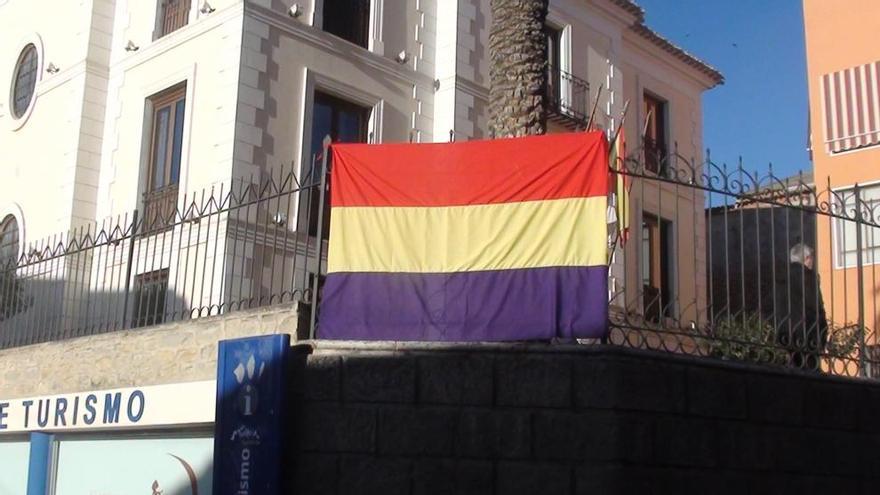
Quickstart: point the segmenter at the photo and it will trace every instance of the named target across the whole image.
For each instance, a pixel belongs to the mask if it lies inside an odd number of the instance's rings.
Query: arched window
[[[12,100],[11,105],[14,118],[20,118],[25,115],[33,99],[38,73],[38,55],[36,46],[28,43],[22,51],[18,59],[15,69],[12,90]]]
[[[0,223],[0,265],[12,262],[13,263],[17,261],[19,256],[19,244],[20,238],[18,222],[13,215],[7,215]]]

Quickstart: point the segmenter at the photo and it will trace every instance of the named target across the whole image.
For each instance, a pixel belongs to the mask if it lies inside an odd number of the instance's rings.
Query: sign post
[[[290,343],[290,335],[267,335],[219,342],[218,358],[214,461],[214,493],[218,495],[273,495],[281,493],[281,474],[280,463],[283,425],[285,421],[284,401],[287,378],[287,359]]]

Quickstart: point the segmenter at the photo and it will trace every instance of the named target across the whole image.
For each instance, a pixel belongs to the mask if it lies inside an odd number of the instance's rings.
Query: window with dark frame
[[[666,102],[646,92],[643,96],[645,121],[644,138],[645,168],[649,171],[659,174],[665,173],[666,158],[668,153],[666,136],[667,106]]]
[[[21,118],[25,114],[31,103],[34,97],[35,89],[38,73],[38,56],[36,47],[32,44],[28,44],[24,48],[19,56],[15,69],[15,74],[13,79],[12,100],[12,113],[15,118]]]
[[[158,37],[163,37],[179,29],[188,24],[189,16],[189,12],[191,8],[191,0],[161,0],[159,6]]]
[[[133,302],[133,319],[132,324],[133,328],[155,325],[165,321],[166,294],[168,287],[169,270],[167,268],[142,274],[136,276],[134,281]]]
[[[648,321],[659,322],[662,316],[670,316],[672,311],[673,290],[672,281],[672,223],[653,215],[645,213],[642,220],[641,251],[641,274],[643,286],[644,310],[645,317]]]
[[[323,9],[323,30],[364,48],[368,48],[370,12],[370,0],[324,0]]]
[[[303,175],[305,183],[319,183],[322,170],[321,157],[324,136],[329,135],[334,143],[367,143],[369,120],[371,109],[322,92],[315,92],[311,132],[311,152],[312,162],[304,171]],[[312,186],[304,196],[309,199],[301,198],[300,214],[307,217],[309,235],[316,236],[318,229],[318,208],[320,204],[320,190]],[[329,239],[330,212],[329,203],[329,194],[325,195],[323,239]]]
[[[144,224],[148,229],[163,227],[173,220],[178,195],[186,103],[185,99],[186,85],[180,85],[150,98],[152,106],[152,121],[149,156],[144,199]]]

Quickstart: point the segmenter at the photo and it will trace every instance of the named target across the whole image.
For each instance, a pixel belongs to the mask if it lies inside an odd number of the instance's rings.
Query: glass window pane
[[[182,147],[183,128],[185,116],[185,100],[179,100],[175,105],[174,133],[173,137],[172,160],[170,174],[170,184],[177,184],[179,181],[179,177]]]
[[[12,215],[8,215],[0,224],[0,264],[17,259],[19,251],[19,230],[17,220]]]
[[[28,441],[0,441],[0,483],[0,495],[20,495],[27,492],[27,479],[30,447]]]
[[[20,117],[24,114],[33,98],[37,75],[37,53],[34,45],[30,44],[24,48],[21,54],[16,68],[13,92],[13,113],[15,117]]]
[[[338,130],[336,140],[337,142],[348,143],[363,142],[363,130],[364,128],[360,112],[345,110],[339,112]]]
[[[145,437],[141,438],[91,440],[64,440],[59,443],[57,476],[55,490],[55,495],[87,495],[99,493],[132,493],[158,493],[184,495],[212,493],[212,473],[213,439],[209,437],[170,438]]]
[[[332,122],[334,110],[330,103],[320,101],[317,97],[314,105],[312,126],[311,149],[313,155],[319,153],[322,149],[322,143],[325,136],[331,134],[332,128]]]
[[[152,190],[156,190],[165,186],[165,175],[167,164],[168,127],[170,116],[170,107],[163,107],[157,112],[156,117],[154,137],[155,143],[153,157],[153,177]]]
[[[367,48],[367,33],[369,25],[370,0],[324,0],[323,27],[324,31],[331,33],[341,38]]]
[[[880,262],[880,228],[870,226],[880,222],[880,186],[868,186],[860,189],[861,206],[860,210],[863,220],[861,227],[861,245],[864,264],[869,264]],[[857,236],[857,221],[838,218],[835,221],[835,243],[836,255],[835,259],[837,268],[852,267],[858,266],[858,258],[859,240]],[[834,213],[854,219],[857,213],[854,188],[843,191],[837,191],[834,200]]]

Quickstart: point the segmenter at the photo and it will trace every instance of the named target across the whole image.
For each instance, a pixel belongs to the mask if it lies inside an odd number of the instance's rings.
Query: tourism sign
[[[0,399],[0,434],[18,433],[34,431],[57,431],[160,426],[209,424],[214,421],[215,381],[206,381],[92,391],[11,399]]]
[[[286,361],[290,343],[290,335],[271,335],[224,341],[219,343],[216,407],[214,467],[214,493],[218,495],[271,495],[280,493],[280,464],[283,425],[286,421],[284,407],[287,371]]]

